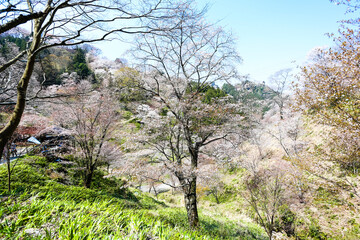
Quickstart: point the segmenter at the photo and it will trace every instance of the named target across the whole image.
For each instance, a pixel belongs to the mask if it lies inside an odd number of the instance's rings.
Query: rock
[[[43,234],[41,229],[33,228],[28,228],[30,229],[25,229],[24,233],[28,234],[32,236],[39,236]]]

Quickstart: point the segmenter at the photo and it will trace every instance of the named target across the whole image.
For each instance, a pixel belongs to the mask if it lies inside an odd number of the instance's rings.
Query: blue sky
[[[220,20],[219,24],[225,28],[233,32],[237,39],[237,49],[240,55],[243,59],[243,63],[238,68],[240,73],[244,75],[249,74],[250,79],[258,82],[267,81],[270,75],[281,69],[302,65],[306,59],[307,54],[315,47],[329,46],[333,43],[324,33],[336,32],[339,26],[338,21],[350,17],[350,15],[345,15],[346,9],[344,6],[336,5],[328,0],[197,0],[199,6],[204,6],[207,2],[211,5],[207,15],[209,20],[213,22]],[[99,45],[104,55],[111,59],[118,57],[124,57],[123,53],[129,45],[118,42],[114,42]]]

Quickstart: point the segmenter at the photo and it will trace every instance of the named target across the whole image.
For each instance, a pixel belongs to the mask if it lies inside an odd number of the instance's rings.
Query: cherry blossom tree
[[[274,88],[275,94],[273,100],[275,103],[279,108],[280,119],[284,119],[284,111],[285,105],[288,101],[290,96],[286,94],[286,91],[294,76],[291,72],[293,70],[289,69],[284,69],[277,72],[270,77],[270,80]]]
[[[360,50],[359,44],[360,40],[360,31],[347,28],[342,28],[338,37],[334,37],[335,46],[328,49],[318,49],[313,61],[303,68],[300,77],[300,82],[297,86],[296,92],[297,102],[297,108],[305,114],[317,124],[322,125],[326,129],[321,135],[323,142],[319,144],[314,143],[308,152],[311,155],[306,158],[312,160],[302,164],[303,168],[315,175],[341,189],[349,191],[359,197],[357,184],[353,183],[352,174],[358,175],[360,156],[359,152],[360,146],[359,136],[360,132],[360,110],[359,106],[360,100],[359,62]],[[329,166],[335,167],[338,171],[332,171],[329,176]]]
[[[84,186],[90,189],[95,169],[99,167],[119,158],[120,151],[116,144],[110,142],[114,136],[115,125],[119,115],[116,111],[117,107],[113,100],[114,98],[105,90],[94,92],[87,96],[82,95],[76,98],[66,99],[62,99],[62,104],[54,106],[55,110],[53,114],[53,119],[63,127],[70,129],[74,138],[75,146],[74,153],[76,157],[76,162],[83,171]]]
[[[346,14],[347,13],[354,13],[358,11],[360,7],[360,1],[358,0],[330,0],[330,2],[332,2],[338,5],[342,5],[347,6]],[[360,18],[356,17],[351,19],[341,21],[344,23],[353,25],[358,27],[360,23]]]
[[[215,164],[203,164],[198,173],[198,181],[200,185],[204,187],[205,191],[206,194],[209,195],[213,196],[217,204],[220,204],[222,194],[224,194],[224,189],[225,183],[221,179],[225,176],[221,172],[220,166]]]
[[[204,19],[204,12],[200,12],[186,4],[183,8],[179,9],[176,16],[168,21],[156,22],[155,28],[162,28],[162,25],[177,25],[177,28],[157,34],[143,35],[136,41],[137,47],[133,52],[142,65],[141,72],[144,73],[143,82],[140,87],[153,95],[153,101],[147,115],[140,120],[144,125],[142,129],[147,139],[143,139],[144,147],[155,149],[157,154],[150,156],[151,163],[160,165],[176,177],[184,194],[184,198],[190,227],[196,229],[199,225],[199,220],[197,208],[197,184],[198,174],[202,168],[207,147],[221,140],[233,141],[242,139],[245,128],[243,113],[239,105],[232,103],[231,97],[218,94],[206,99],[207,90],[216,88],[216,83],[228,80],[237,76],[234,64],[240,61],[240,57],[236,53],[232,36],[221,28],[208,24]]]
[[[339,37],[335,39],[337,47],[319,51],[323,61],[317,61],[307,66],[302,68],[301,82],[297,89],[297,98],[299,108],[305,111],[320,123],[328,125],[348,136],[353,136],[358,138],[360,131],[360,125],[359,118],[360,114],[359,101],[360,101],[359,94],[360,83],[359,78],[359,70],[358,66],[359,62],[360,46],[359,48],[360,36],[359,32],[349,29],[344,29]],[[359,157],[354,157],[353,161],[359,161]],[[360,143],[356,143],[353,147],[358,148]]]
[[[284,185],[282,177],[282,173],[276,172],[278,173],[271,172],[268,170],[262,173],[258,173],[250,177],[245,181],[248,192],[249,193],[246,199],[254,211],[256,215],[257,219],[259,223],[265,230],[270,240],[273,239],[273,233],[275,232],[277,225],[276,221],[278,220],[280,213],[280,209],[283,203],[284,193]]]

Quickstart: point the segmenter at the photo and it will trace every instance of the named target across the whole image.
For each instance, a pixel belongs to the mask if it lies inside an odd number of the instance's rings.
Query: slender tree
[[[283,191],[284,185],[281,176],[273,173],[270,174],[265,172],[266,173],[257,174],[248,178],[245,183],[249,194],[246,199],[254,211],[256,215],[257,219],[259,223],[265,230],[270,240],[273,239],[273,234],[276,229],[276,222],[279,217],[280,207],[282,206],[284,194]]]
[[[287,95],[285,91],[286,91],[289,84],[294,76],[291,73],[292,69],[284,69],[277,72],[269,78],[273,86],[275,93],[275,97],[272,99],[279,108],[280,119],[283,120],[284,118],[284,111],[285,105],[288,99],[289,99],[289,95]]]
[[[82,171],[84,188],[90,188],[95,171],[101,166],[107,164],[119,156],[120,152],[116,145],[112,144],[110,140],[114,137],[114,131],[116,122],[119,116],[116,110],[116,106],[110,93],[104,90],[94,92],[87,96],[82,94],[75,98],[59,99],[63,103],[53,106],[55,110],[53,114],[54,120],[63,127],[69,129],[74,137],[76,162]],[[83,92],[87,92],[85,88],[81,89],[82,82],[78,88]],[[71,88],[73,92],[75,89]]]

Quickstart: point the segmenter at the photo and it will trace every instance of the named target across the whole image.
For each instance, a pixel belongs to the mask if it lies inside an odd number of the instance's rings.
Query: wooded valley
[[[207,8],[197,8],[195,0],[140,0],[136,1],[80,0],[8,0],[0,2],[0,183],[0,239],[271,239],[359,239],[360,178],[360,42],[359,19],[345,20],[340,24],[338,33],[328,34],[334,45],[313,50],[307,62],[296,70],[285,68],[275,72],[267,82],[254,82],[237,69],[243,60],[236,50],[236,37],[219,23],[213,24],[206,18]],[[94,43],[122,38],[128,35],[135,36],[127,55],[111,60],[104,57]],[[348,11],[356,13],[360,5],[358,0],[333,1],[338,4],[348,6]]]

